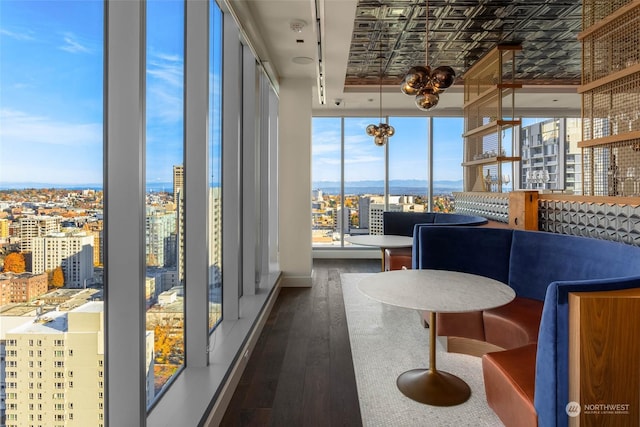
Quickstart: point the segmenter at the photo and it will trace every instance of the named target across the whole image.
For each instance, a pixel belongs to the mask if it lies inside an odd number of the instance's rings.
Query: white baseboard
[[[312,275],[306,276],[296,276],[283,274],[281,281],[281,287],[312,287]]]

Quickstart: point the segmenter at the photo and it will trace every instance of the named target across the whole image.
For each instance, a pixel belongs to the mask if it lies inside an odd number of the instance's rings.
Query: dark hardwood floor
[[[339,273],[356,272],[377,272],[380,268],[380,260],[321,260],[314,260],[313,288],[282,288],[223,419],[221,426],[276,426],[280,427],[315,426],[343,426],[354,427],[362,425]]]

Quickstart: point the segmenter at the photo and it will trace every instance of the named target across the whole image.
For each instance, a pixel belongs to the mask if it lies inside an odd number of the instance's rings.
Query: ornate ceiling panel
[[[498,43],[522,43],[523,50],[518,54],[516,78],[524,84],[579,84],[581,76],[581,43],[576,39],[582,25],[581,4],[579,0],[556,1],[552,0],[430,0],[428,21],[429,35],[429,66],[449,65],[453,67],[459,77],[483,55]],[[425,16],[425,0],[360,0],[357,7],[344,86],[379,84],[382,67],[385,84],[398,83],[411,66],[425,64],[425,30],[427,26]]]

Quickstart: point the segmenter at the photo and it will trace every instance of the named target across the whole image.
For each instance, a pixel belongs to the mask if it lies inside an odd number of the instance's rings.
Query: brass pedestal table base
[[[451,406],[460,404],[468,400],[471,394],[469,386],[461,379],[451,374],[441,371],[431,371],[428,369],[413,369],[400,375],[397,380],[397,386],[402,393],[413,400],[418,402],[435,406]]]
[[[435,334],[436,328],[436,313],[431,312],[429,325],[430,333],[430,365],[429,369],[415,369],[404,372],[398,378],[396,383],[400,391],[406,396],[418,402],[435,406],[451,406],[460,404],[468,400],[471,394],[471,390],[466,382],[454,375],[436,369],[436,338]]]

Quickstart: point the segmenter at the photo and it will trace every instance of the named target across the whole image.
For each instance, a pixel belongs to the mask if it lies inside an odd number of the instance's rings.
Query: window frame
[[[266,303],[273,303],[278,276],[277,251],[277,230],[263,230],[265,238],[255,256],[269,254],[269,271],[261,275],[261,281],[242,276],[241,233],[245,225],[239,216],[243,191],[237,167],[242,159],[240,154],[242,102],[234,97],[242,87],[240,68],[243,37],[232,15],[223,7],[223,112],[223,211],[224,225],[222,243],[224,284],[223,301],[223,319],[210,335],[208,330],[207,257],[188,255],[206,253],[208,240],[206,234],[208,201],[207,175],[208,123],[208,77],[209,1],[185,1],[185,127],[186,151],[185,158],[186,240],[185,274],[190,290],[185,292],[186,352],[185,366],[150,410],[146,408],[145,343],[145,238],[144,234],[145,168],[145,2],[105,2],[105,180],[105,319],[106,343],[105,374],[106,382],[105,416],[108,425],[197,425],[204,422],[215,405],[233,367],[251,344],[250,332],[265,321]],[[274,178],[277,154],[277,96],[271,87],[268,93],[268,111],[245,105],[257,127],[263,119],[269,125],[268,140],[258,142],[270,154],[268,167],[260,169],[260,182]],[[263,225],[277,223],[277,180],[270,180],[269,194],[260,195],[270,202],[261,219]],[[252,51],[257,68],[263,74],[263,68]],[[240,289],[254,291],[241,296]]]

